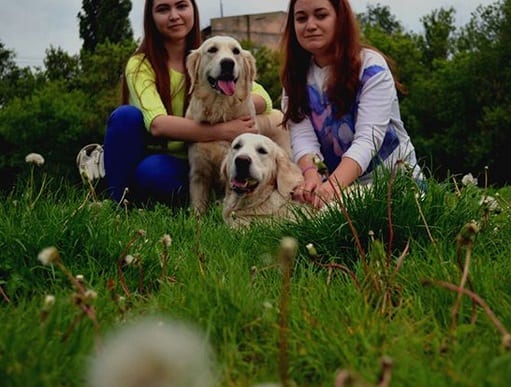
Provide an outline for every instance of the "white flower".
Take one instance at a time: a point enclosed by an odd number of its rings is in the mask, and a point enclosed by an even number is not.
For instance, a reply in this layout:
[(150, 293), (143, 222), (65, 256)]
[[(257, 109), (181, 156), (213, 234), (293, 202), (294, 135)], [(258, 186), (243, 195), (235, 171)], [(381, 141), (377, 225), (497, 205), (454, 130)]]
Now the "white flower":
[(54, 295), (46, 295), (44, 299), (44, 307), (49, 308), (51, 308), (54, 304), (56, 299)]
[(43, 165), (45, 161), (42, 155), (41, 155), (37, 153), (31, 153), (25, 156), (25, 162), (34, 164), (38, 166), (39, 166)]
[(97, 292), (91, 289), (89, 289), (85, 291), (84, 295), (87, 300), (91, 301), (97, 298)]
[(53, 263), (58, 260), (60, 256), (58, 251), (57, 248), (52, 246), (53, 247), (48, 247), (42, 250), (38, 255), (38, 260), (44, 265), (48, 265)]
[(152, 386), (193, 387), (211, 387), (215, 385), (215, 379), (212, 367), (211, 350), (207, 341), (197, 330), (188, 325), (175, 321), (169, 321), (156, 318), (146, 318), (117, 330), (106, 340), (102, 351), (91, 361), (88, 378), (91, 387), (104, 387), (121, 386), (125, 387)]
[(491, 212), (500, 212), (501, 210), (500, 206), (496, 198), (486, 195), (480, 199), (479, 204), (480, 206), (483, 205)]
[(281, 247), (282, 251), (290, 255), (295, 255), (298, 247), (298, 243), (296, 239), (292, 237), (283, 237), (281, 240), (280, 245), (280, 249)]
[(161, 242), (167, 247), (169, 247), (170, 246), (172, 242), (172, 238), (167, 234), (166, 234), (161, 238)]
[(127, 255), (126, 256), (124, 260), (127, 266), (128, 265), (129, 265), (133, 263), (136, 259), (133, 255), (129, 254)]
[(464, 186), (473, 185), (477, 186), (478, 182), (477, 178), (474, 178), (472, 174), (471, 173), (467, 173), (469, 174), (464, 175), (461, 181)]
[(315, 257), (318, 255), (317, 251), (315, 247), (312, 243), (308, 243), (306, 246), (306, 248), (310, 256)]

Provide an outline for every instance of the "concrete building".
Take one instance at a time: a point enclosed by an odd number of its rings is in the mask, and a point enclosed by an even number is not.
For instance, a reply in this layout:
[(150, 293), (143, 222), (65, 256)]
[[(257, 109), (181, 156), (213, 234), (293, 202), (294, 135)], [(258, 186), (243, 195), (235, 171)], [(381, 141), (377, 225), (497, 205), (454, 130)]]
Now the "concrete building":
[(258, 46), (264, 46), (274, 50), (278, 49), (281, 36), (285, 22), (287, 13), (282, 11), (274, 12), (213, 18), (210, 21), (210, 26), (203, 30), (203, 34), (204, 38), (217, 35), (229, 35), (241, 41), (245, 40), (249, 40)]

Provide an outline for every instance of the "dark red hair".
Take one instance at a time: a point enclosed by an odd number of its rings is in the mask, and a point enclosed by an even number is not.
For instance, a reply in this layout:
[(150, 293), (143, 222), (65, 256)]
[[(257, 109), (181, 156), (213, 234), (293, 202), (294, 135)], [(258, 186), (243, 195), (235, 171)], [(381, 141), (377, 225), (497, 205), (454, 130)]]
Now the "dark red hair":
[[(142, 54), (149, 61), (155, 73), (156, 86), (161, 99), (166, 109), (168, 114), (172, 114), (172, 92), (170, 89), (170, 77), (169, 70), (167, 66), (168, 60), (168, 54), (164, 46), (164, 40), (157, 29), (152, 16), (152, 11), (154, 0), (145, 0), (143, 23), (144, 33), (141, 43), (133, 55)], [(185, 65), (186, 56), (191, 50), (199, 47), (201, 43), (201, 34), (198, 8), (195, 0), (190, 0), (194, 11), (194, 25), (187, 37), (186, 42), (186, 54), (182, 64)], [(122, 99), (122, 103), (127, 104), (129, 100), (129, 91), (127, 86), (125, 77), (123, 77)], [(190, 80), (187, 72), (185, 72), (185, 90), (189, 90)], [(185, 109), (188, 102), (188, 94), (186, 93)]]
[[(340, 117), (348, 111), (354, 102), (359, 84), (359, 75), (361, 67), (361, 51), (363, 47), (369, 47), (362, 42), (360, 30), (356, 16), (351, 7), (348, 0), (329, 0), (336, 13), (337, 21), (334, 33), (333, 62), (331, 68), (336, 70), (329, 72), (326, 91), (328, 97), (337, 109), (336, 113)], [(290, 0), (285, 29), (281, 41), (281, 50), (283, 57), (280, 79), (288, 97), (288, 107), (284, 115), (284, 124), (290, 119), (299, 123), (310, 111), (306, 89), (307, 75), (312, 55), (301, 47), (296, 37), (296, 32), (294, 24), (294, 15), (296, 0)]]

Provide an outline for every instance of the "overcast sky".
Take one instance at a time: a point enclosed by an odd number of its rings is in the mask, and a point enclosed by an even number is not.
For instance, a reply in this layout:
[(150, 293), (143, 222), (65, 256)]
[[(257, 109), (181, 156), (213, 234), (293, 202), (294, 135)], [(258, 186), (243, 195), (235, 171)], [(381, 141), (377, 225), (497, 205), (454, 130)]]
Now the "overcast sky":
[[(79, 34), (77, 14), (81, 11), (82, 0), (1, 0), (0, 11), (0, 40), (6, 48), (15, 52), (18, 66), (42, 66), (45, 50), (52, 46), (61, 48), (68, 53), (73, 55), (78, 53), (82, 44)], [(351, 4), (356, 13), (366, 11), (367, 4), (389, 6), (390, 10), (408, 31), (422, 32), (420, 19), (435, 9), (453, 7), (456, 11), (456, 25), (464, 25), (469, 21), (471, 13), (480, 5), (494, 4), (498, 0), (356, 0), (351, 0)], [(211, 18), (220, 17), (223, 9), (223, 16), (241, 15), (246, 14), (276, 11), (286, 11), (288, 0), (197, 0), (201, 17), (201, 27), (208, 26)], [(142, 17), (144, 0), (132, 0), (133, 7), (130, 17), (136, 38), (140, 37), (142, 32)]]

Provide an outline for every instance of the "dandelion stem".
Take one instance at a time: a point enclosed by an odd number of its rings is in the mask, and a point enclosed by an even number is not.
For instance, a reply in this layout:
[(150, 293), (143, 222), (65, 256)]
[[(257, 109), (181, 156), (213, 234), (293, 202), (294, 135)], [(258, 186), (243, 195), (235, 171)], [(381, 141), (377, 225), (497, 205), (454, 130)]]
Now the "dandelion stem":
[(485, 301), (478, 295), (472, 291), (464, 288), (461, 288), (453, 284), (444, 281), (434, 280), (423, 280), (422, 283), (424, 285), (434, 284), (447, 289), (460, 293), (467, 295), (473, 301), (483, 308), (483, 309), (498, 331), (504, 336), (510, 334), (494, 313)]
[(10, 303), (10, 299), (9, 298), (5, 292), (2, 286), (0, 284), (0, 293), (5, 301), (8, 303)]
[[(462, 276), (459, 287), (460, 289), (464, 289), (466, 284), (469, 277), (469, 270), (471, 258), (471, 250), (470, 246), (467, 250), (466, 254), (464, 267), (462, 269)], [(451, 314), (452, 318), (452, 328), (454, 329), (456, 323), (456, 319), (458, 315), (462, 297), (463, 293), (460, 291), (454, 304), (452, 310)]]
[(394, 235), (394, 232), (392, 218), (392, 190), (395, 178), (395, 171), (393, 171), (390, 178), (388, 185), (387, 196), (387, 211), (388, 225), (389, 233), (387, 246), (386, 259), (386, 263), (387, 267), (390, 267), (391, 258)]
[(282, 273), (282, 280), (280, 296), (279, 332), (279, 371), (281, 383), (283, 387), (289, 387), (289, 345), (288, 341), (289, 321), (289, 307), (291, 295), (291, 279), (292, 269), (297, 250), (295, 240), (291, 238), (286, 238), (281, 243), (279, 251), (279, 255)]
[(117, 263), (118, 269), (119, 281), (123, 290), (127, 297), (132, 296), (127, 286), (123, 270), (123, 266), (129, 249), (139, 237), (143, 236), (144, 232), (139, 229), (128, 243), (123, 251), (120, 256)]
[(324, 268), (331, 269), (336, 269), (341, 271), (349, 275), (357, 289), (360, 290), (362, 289), (359, 281), (354, 272), (351, 270), (346, 266), (338, 263), (332, 262), (325, 264), (322, 263), (317, 261), (318, 260), (313, 259), (312, 262), (316, 265)]

